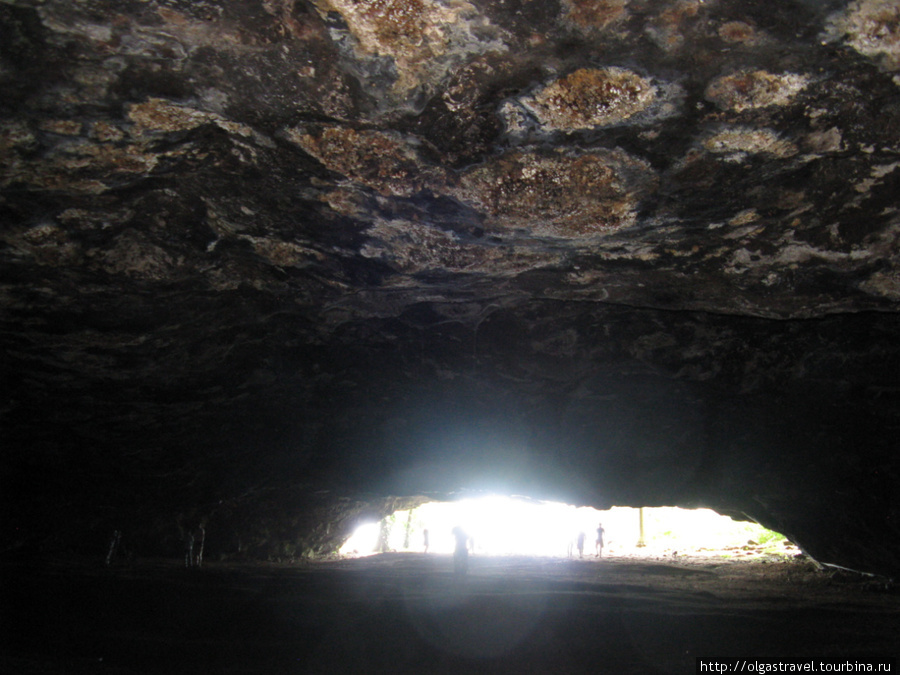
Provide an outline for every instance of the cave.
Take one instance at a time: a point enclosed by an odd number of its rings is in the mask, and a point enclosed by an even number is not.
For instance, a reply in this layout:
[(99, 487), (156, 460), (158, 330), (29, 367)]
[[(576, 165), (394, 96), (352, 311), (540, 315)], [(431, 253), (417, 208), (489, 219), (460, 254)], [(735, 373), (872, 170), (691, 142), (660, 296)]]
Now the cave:
[[(17, 672), (694, 672), (702, 657), (897, 658), (900, 546), (900, 6), (889, 0), (10, 0), (0, 3), (0, 460), (3, 500), (4, 669)], [(800, 552), (790, 564), (708, 569), (650, 560), (551, 565), (536, 558), (474, 563), (467, 581), (453, 581), (450, 559), (392, 554), (348, 562), (336, 554), (358, 525), (424, 503), (492, 493), (580, 506), (705, 508), (782, 533)], [(203, 569), (183, 570), (185, 542), (202, 536)]]

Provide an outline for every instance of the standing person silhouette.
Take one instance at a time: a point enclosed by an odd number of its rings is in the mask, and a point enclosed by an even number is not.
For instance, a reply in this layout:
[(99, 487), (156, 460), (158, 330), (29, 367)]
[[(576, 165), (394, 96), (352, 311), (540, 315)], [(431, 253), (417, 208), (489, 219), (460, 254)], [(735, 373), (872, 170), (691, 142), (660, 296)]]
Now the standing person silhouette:
[(423, 535), (424, 553), (428, 554), (430, 544), (429, 539), (429, 531), (427, 528), (423, 530)]
[(192, 531), (188, 530), (185, 534), (184, 539), (185, 567), (190, 568), (194, 567), (195, 558), (194, 557), (194, 536)]
[(577, 541), (576, 541), (579, 558), (583, 557), (584, 545), (586, 536), (584, 532), (579, 532), (577, 536)]
[(604, 536), (605, 530), (600, 522), (596, 531), (595, 549), (597, 557), (602, 557), (603, 550), (604, 544)]
[(456, 541), (454, 552), (454, 574), (460, 577), (465, 576), (467, 572), (468, 562), (468, 536), (461, 526), (457, 526), (452, 529), (452, 533)]

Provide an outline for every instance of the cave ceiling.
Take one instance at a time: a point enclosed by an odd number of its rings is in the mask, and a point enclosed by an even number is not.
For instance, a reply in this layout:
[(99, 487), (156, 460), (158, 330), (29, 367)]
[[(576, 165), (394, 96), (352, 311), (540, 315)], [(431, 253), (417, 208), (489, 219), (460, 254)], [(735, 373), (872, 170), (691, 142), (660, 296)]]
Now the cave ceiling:
[[(5, 467), (47, 512), (70, 507), (96, 513), (157, 501), (156, 511), (226, 501), (263, 486), (288, 485), (318, 493), (401, 495), (485, 488), (606, 506), (616, 503), (708, 505), (780, 527), (827, 561), (881, 571), (900, 569), (897, 438), (900, 427), (900, 10), (894, 1), (630, 0), (253, 0), (18, 0), (0, 2), (0, 413)], [(829, 540), (830, 522), (862, 527), (849, 552)]]

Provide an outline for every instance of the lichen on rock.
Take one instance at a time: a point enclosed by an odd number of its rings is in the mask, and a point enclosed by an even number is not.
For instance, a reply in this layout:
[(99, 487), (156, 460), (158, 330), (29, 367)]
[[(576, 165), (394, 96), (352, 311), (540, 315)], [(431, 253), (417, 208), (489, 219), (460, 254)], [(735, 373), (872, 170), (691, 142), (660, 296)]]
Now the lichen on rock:
[(864, 56), (877, 60), (884, 69), (891, 71), (900, 69), (900, 6), (893, 0), (858, 0), (849, 5), (846, 9), (831, 16), (827, 28), (826, 35), (832, 40), (846, 39), (850, 46)]
[(75, 137), (54, 146), (42, 155), (34, 155), (30, 153), (11, 153), (10, 160), (0, 177), (0, 186), (18, 183), (32, 189), (83, 194), (100, 194), (108, 190), (113, 185), (151, 173), (162, 155), (152, 152), (145, 144), (96, 143), (81, 137)]
[[(409, 96), (420, 89), (432, 93), (452, 68), (474, 55), (494, 50), (504, 50), (505, 46), (493, 36), (495, 32), (480, 11), (466, 0), (455, 2), (431, 2), (423, 0), (375, 0), (371, 2), (357, 2), (353, 0), (317, 0), (316, 5), (322, 16), (334, 12), (341, 16), (352, 39), (355, 60), (388, 58), (396, 74), (387, 96), (391, 99), (391, 106), (408, 107), (412, 102)], [(371, 81), (378, 86), (379, 77), (370, 77)], [(368, 74), (364, 68), (359, 71), (364, 77)], [(381, 71), (382, 67), (375, 65), (369, 67)], [(339, 45), (345, 42), (338, 38)]]
[(592, 237), (633, 225), (636, 205), (653, 182), (652, 172), (646, 164), (618, 150), (578, 154), (514, 151), (463, 173), (457, 195), (485, 213), (489, 223), (499, 228), (524, 230), (534, 235), (567, 238)]
[(656, 89), (649, 80), (623, 68), (611, 67), (600, 69), (580, 69), (550, 83), (533, 94), (522, 99), (523, 105), (533, 112), (544, 126), (552, 130), (572, 131), (622, 123), (648, 107), (656, 96)]
[(751, 25), (742, 21), (729, 21), (720, 26), (717, 33), (721, 39), (730, 44), (742, 44), (750, 46), (755, 46), (761, 43), (763, 38), (757, 30)]
[(717, 78), (706, 88), (706, 97), (725, 110), (740, 112), (773, 106), (784, 106), (790, 103), (796, 95), (810, 84), (809, 76), (789, 72), (780, 74), (761, 70), (753, 71), (742, 71)]
[(704, 148), (713, 153), (727, 155), (730, 160), (739, 160), (745, 155), (766, 155), (781, 159), (792, 157), (797, 154), (798, 150), (795, 144), (789, 140), (783, 138), (777, 133), (770, 129), (760, 129), (744, 127), (733, 127), (721, 130), (712, 134), (703, 141)]
[(135, 124), (139, 132), (175, 132), (184, 131), (196, 128), (210, 121), (211, 117), (209, 113), (158, 98), (151, 98), (143, 102), (132, 105), (127, 115)]
[(688, 23), (699, 14), (703, 5), (703, 0), (678, 0), (662, 10), (656, 20), (649, 23), (645, 31), (663, 50), (672, 51), (681, 48), (689, 37)]
[(564, 20), (568, 22), (581, 31), (601, 30), (627, 17), (627, 0), (562, 0), (561, 6), (564, 12)]
[(443, 184), (447, 181), (446, 173), (439, 167), (429, 165), (418, 156), (417, 147), (421, 141), (410, 137), (404, 137), (397, 133), (339, 127), (329, 127), (319, 131), (311, 131), (301, 128), (286, 129), (288, 139), (319, 160), (326, 168), (385, 195), (409, 196), (425, 188)]

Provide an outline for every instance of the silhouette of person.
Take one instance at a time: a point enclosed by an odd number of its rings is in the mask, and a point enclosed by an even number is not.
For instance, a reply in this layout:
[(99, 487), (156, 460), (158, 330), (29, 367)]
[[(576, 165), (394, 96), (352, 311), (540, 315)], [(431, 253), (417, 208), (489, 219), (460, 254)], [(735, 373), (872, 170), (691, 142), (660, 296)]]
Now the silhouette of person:
[(423, 530), (424, 553), (428, 554), (429, 548), (429, 531), (427, 528)]
[(604, 544), (604, 536), (605, 530), (600, 522), (596, 531), (596, 539), (595, 544), (596, 554), (598, 557), (602, 557), (603, 550)]
[(197, 548), (195, 552), (193, 561), (195, 567), (200, 568), (202, 565), (202, 561), (205, 542), (205, 535), (206, 533), (205, 526), (202, 522), (198, 527), (199, 533), (197, 540)]
[(107, 555), (105, 560), (105, 564), (108, 568), (117, 559), (120, 553), (121, 536), (121, 532), (118, 529), (114, 530), (110, 541)]
[(456, 541), (454, 552), (454, 575), (462, 577), (467, 573), (468, 561), (468, 549), (467, 545), (468, 539), (467, 533), (459, 526), (452, 528), (452, 533)]
[(583, 557), (583, 553), (586, 534), (583, 532), (579, 532), (577, 537), (576, 544), (578, 552), (580, 558)]
[(192, 568), (195, 562), (194, 555), (194, 536), (192, 531), (188, 531), (185, 536), (184, 540), (185, 558), (185, 568)]

